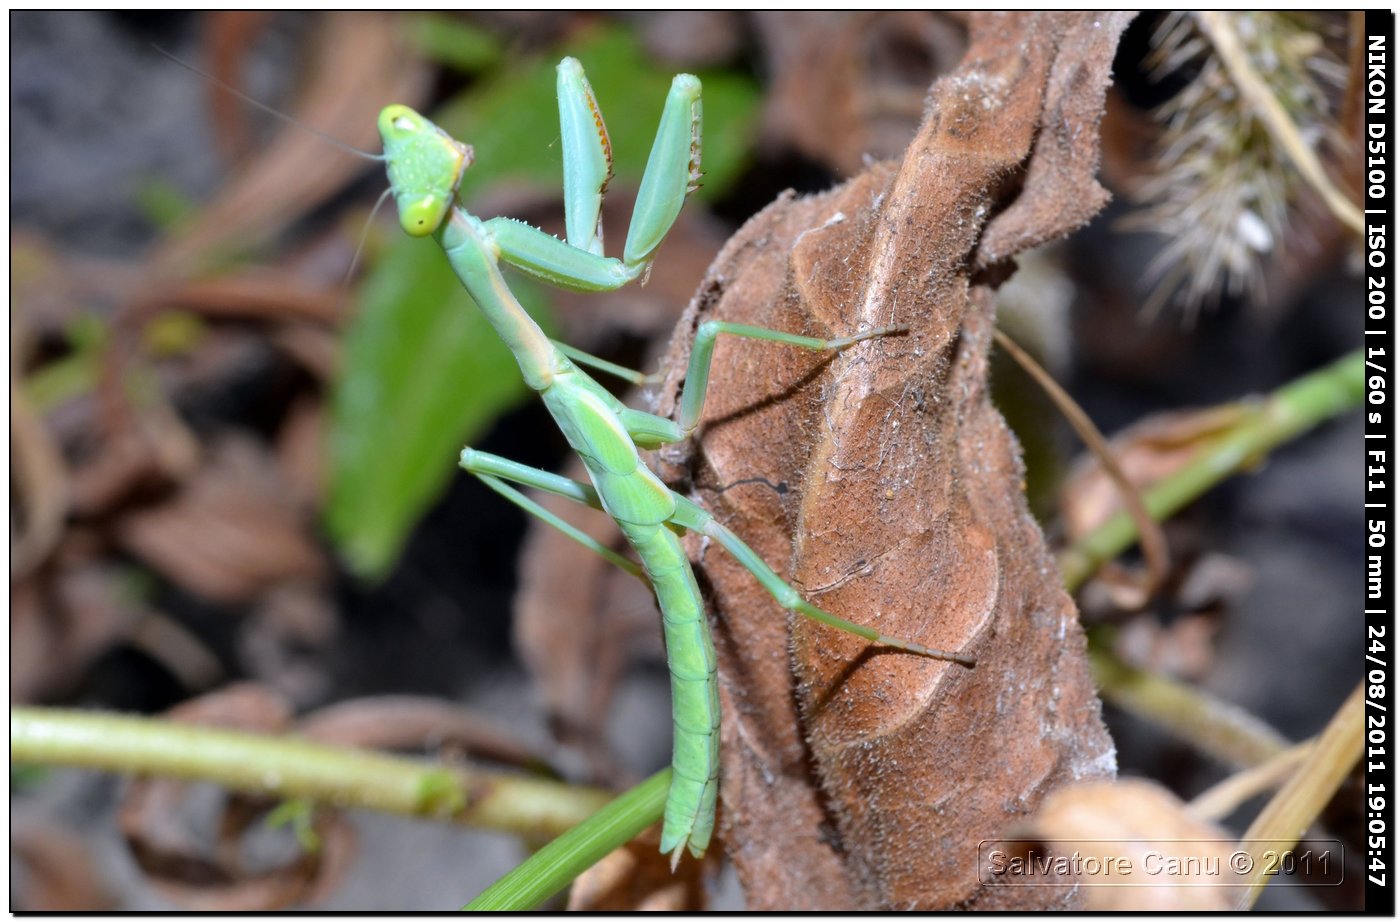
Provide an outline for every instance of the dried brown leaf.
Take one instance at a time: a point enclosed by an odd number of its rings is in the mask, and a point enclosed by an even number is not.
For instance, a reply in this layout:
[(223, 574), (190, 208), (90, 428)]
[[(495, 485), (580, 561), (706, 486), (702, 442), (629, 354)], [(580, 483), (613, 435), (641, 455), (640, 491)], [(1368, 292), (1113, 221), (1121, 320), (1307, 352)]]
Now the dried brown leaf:
[(651, 56), (681, 69), (699, 69), (721, 65), (740, 51), (744, 40), (741, 14), (731, 10), (708, 9), (704, 10), (665, 10), (651, 11), (637, 23), (643, 45)]
[(184, 480), (201, 462), (201, 447), (195, 436), (170, 406), (158, 395), (137, 409), (128, 404), (124, 386), (115, 374), (104, 381), (97, 406), (105, 413), (93, 422), (97, 432), (86, 434), (101, 441), (75, 468), (71, 485), (72, 510), (81, 516), (96, 517), (142, 493), (153, 492)]
[(774, 11), (755, 12), (754, 22), (773, 76), (763, 116), (763, 137), (770, 146), (791, 146), (807, 157), (848, 176), (860, 171), (869, 158), (897, 157), (913, 137), (923, 112), (925, 93), (932, 78), (953, 68), (966, 46), (965, 29), (953, 14), (923, 11)]
[[(200, 268), (203, 262), (223, 248), (270, 236), (326, 199), (366, 167), (363, 161), (332, 148), (324, 140), (288, 124), (258, 157), (177, 233), (171, 234), (150, 261), (154, 277), (181, 278)], [(292, 115), (304, 123), (354, 146), (369, 150), (378, 144), (373, 108), (388, 98), (414, 105), (426, 88), (426, 69), (403, 50), (387, 13), (333, 12), (320, 18), (309, 63), (308, 83)]]
[(12, 883), (11, 912), (101, 912), (118, 908), (111, 887), (98, 872), (86, 839), (76, 831), (47, 817), (22, 816), (13, 818), (10, 841), (12, 860), (17, 863), (19, 872)]
[(56, 552), (54, 565), (12, 585), (10, 625), (11, 652), (10, 690), (15, 701), (41, 700), (67, 694), (77, 685), (89, 664), (127, 636), (140, 619), (140, 613), (131, 605), (119, 569), (96, 558), (86, 532), (71, 532)]
[(215, 601), (232, 602), (247, 601), (272, 584), (289, 579), (315, 580), (324, 572), (325, 561), (310, 537), (301, 513), (290, 507), (275, 464), (263, 449), (244, 437), (229, 437), (213, 444), (208, 462), (185, 483), (182, 490), (167, 501), (127, 514), (116, 525), (116, 537), (120, 545), (187, 590)]
[(1185, 614), (1174, 619), (1170, 625), (1164, 627), (1152, 615), (1139, 615), (1117, 630), (1113, 640), (1113, 651), (1123, 662), (1159, 675), (1191, 679), (1202, 679), (1215, 663), (1215, 637), (1220, 627), (1218, 618), (1196, 614)]
[(305, 321), (335, 327), (345, 319), (345, 312), (334, 291), (311, 287), (297, 274), (283, 270), (260, 267), (214, 278), (190, 280), (172, 285), (148, 297), (141, 303), (139, 314), (128, 313), (122, 319), (124, 323), (147, 322), (153, 316), (163, 311), (186, 310), (213, 318), (283, 321)]
[[(1147, 780), (1126, 779), (1079, 784), (1052, 792), (1023, 829), (1053, 845), (1055, 854), (1081, 854), (1127, 859), (1136, 873), (1104, 878), (1081, 888), (1087, 910), (1104, 912), (1157, 911), (1220, 911), (1230, 907), (1236, 887), (1222, 887), (1224, 880), (1236, 884), (1236, 877), (1230, 873), (1229, 857), (1236, 847), (1233, 837), (1223, 829), (1193, 816), (1186, 805), (1170, 792)], [(1149, 853), (1196, 860), (1201, 873), (1147, 874)], [(1207, 869), (1219, 866), (1223, 873), (1210, 873)]]
[(578, 877), (570, 888), (568, 911), (603, 912), (644, 911), (701, 912), (707, 907), (703, 873), (712, 862), (686, 861), (673, 873), (668, 856), (658, 851), (656, 840), (636, 840), (613, 851)]
[(338, 703), (307, 715), (299, 722), (299, 733), (308, 738), (336, 744), (368, 748), (416, 750), (450, 748), (481, 758), (518, 765), (541, 765), (545, 762), (540, 755), (489, 720), (465, 708), (434, 699), (404, 695), (357, 699)]
[(12, 316), (11, 330), (10, 389), (10, 440), (14, 492), (11, 521), (14, 526), (13, 511), (20, 511), (22, 527), (18, 534), (12, 534), (10, 570), (12, 581), (20, 579), (43, 563), (55, 549), (61, 539), (69, 505), (69, 474), (67, 464), (53, 437), (25, 396), (19, 377), (23, 362), (23, 336), (17, 318)]
[(247, 673), (298, 705), (324, 701), (333, 691), (324, 658), (337, 639), (341, 624), (335, 602), (323, 584), (298, 581), (283, 581), (271, 587), (259, 597), (252, 612), (244, 621), (239, 632), (239, 658)]
[[(231, 86), (240, 86), (243, 64), (272, 19), (269, 11), (224, 11), (211, 11), (206, 18), (203, 38), (204, 50), (213, 76)], [(207, 91), (212, 127), (223, 149), (234, 159), (248, 152), (253, 146), (253, 130), (250, 122), (251, 106), (211, 83)]]
[(323, 493), (327, 471), (325, 453), (327, 420), (324, 400), (304, 394), (293, 400), (278, 436), (276, 447), (277, 459), (283, 481), (296, 503), (304, 508), (318, 508)]
[[(128, 786), (119, 814), (119, 824), (139, 867), (158, 892), (194, 911), (266, 911), (320, 898), (348, 868), (356, 847), (352, 828), (338, 811), (318, 807), (311, 822), (321, 847), (313, 852), (295, 848), (280, 863), (249, 848), (245, 836), (260, 829), (265, 815), (275, 804), (265, 798), (224, 794), (200, 786), (164, 779), (137, 779)], [(283, 698), (254, 683), (240, 683), (183, 703), (166, 714), (167, 719), (266, 733), (286, 732), (292, 724), (291, 708)], [(207, 800), (201, 794), (218, 797), (214, 822), (208, 822)]]
[(209, 649), (198, 635), (173, 618), (157, 611), (146, 611), (134, 624), (127, 639), (133, 648), (139, 650), (161, 665), (187, 689), (204, 692), (224, 679), (224, 671), (216, 654)]
[(819, 605), (892, 634), (977, 656), (976, 670), (881, 650), (819, 625), (789, 621), (748, 574), (716, 549), (692, 543), (710, 590), (721, 676), (723, 837), (753, 908), (1040, 907), (1076, 905), (1069, 887), (990, 891), (976, 880), (975, 847), (1064, 783), (1113, 774), (1114, 757), (1086, 666), (1083, 635), (1022, 495), (1022, 472), (1013, 439), (988, 399), (986, 377), (996, 273), (970, 274), (1081, 224), (1091, 212), (1097, 121), (1118, 35), (1127, 15), (980, 14), (972, 18), (971, 46), (961, 68), (933, 86), (928, 118), (900, 166), (876, 168), (823, 197), (781, 200), (754, 219), (725, 247), (673, 341), (661, 411), (674, 402), (691, 332), (701, 320), (723, 319), (815, 335), (840, 335), (897, 322), (909, 325), (909, 335), (884, 337), (826, 359), (751, 340), (720, 342), (699, 449), (668, 452), (669, 473)]
[[(1246, 407), (1230, 405), (1203, 410), (1160, 413), (1147, 417), (1109, 440), (1110, 449), (1131, 484), (1141, 490), (1172, 474), (1195, 458), (1204, 447), (1239, 423), (1242, 414), (1249, 411)], [(1087, 455), (1079, 461), (1061, 488), (1061, 516), (1070, 542), (1092, 531), (1122, 509), (1119, 491), (1095, 457)]]

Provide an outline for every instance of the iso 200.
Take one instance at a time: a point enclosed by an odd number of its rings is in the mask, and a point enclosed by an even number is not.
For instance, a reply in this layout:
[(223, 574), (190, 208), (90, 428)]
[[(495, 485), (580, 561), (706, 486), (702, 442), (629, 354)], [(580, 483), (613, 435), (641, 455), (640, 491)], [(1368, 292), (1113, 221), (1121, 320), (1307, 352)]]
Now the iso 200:
[(1332, 857), (1329, 849), (1316, 851), (1309, 849), (1300, 852), (1289, 850), (1278, 851), (1266, 850), (1260, 854), (1260, 862), (1263, 868), (1263, 874), (1271, 876), (1324, 875), (1328, 874)]

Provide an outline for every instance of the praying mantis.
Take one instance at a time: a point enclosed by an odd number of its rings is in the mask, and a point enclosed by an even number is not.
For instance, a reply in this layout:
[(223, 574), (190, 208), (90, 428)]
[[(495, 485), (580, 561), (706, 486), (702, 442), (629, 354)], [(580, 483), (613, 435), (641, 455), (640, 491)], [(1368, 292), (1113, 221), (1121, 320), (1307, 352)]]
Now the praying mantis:
[[(588, 473), (586, 484), (468, 448), (462, 451), (459, 464), (499, 494), (651, 585), (661, 610), (673, 701), (673, 775), (665, 808), (660, 848), (676, 867), (684, 851), (701, 858), (712, 836), (719, 785), (719, 698), (716, 657), (700, 591), (678, 534), (686, 529), (715, 541), (746, 567), (783, 608), (882, 645), (971, 667), (973, 658), (886, 635), (823, 610), (805, 600), (734, 533), (698, 505), (668, 488), (645, 464), (638, 451), (683, 441), (694, 433), (702, 416), (712, 354), (720, 334), (769, 341), (816, 352), (835, 352), (902, 330), (886, 326), (835, 339), (822, 339), (714, 320), (698, 327), (675, 420), (627, 407), (588, 375), (585, 366), (617, 374), (616, 366), (549, 339), (519, 304), (502, 274), (502, 262), (551, 285), (578, 292), (607, 292), (646, 276), (656, 251), (700, 179), (701, 85), (692, 74), (674, 76), (640, 187), (621, 258), (604, 256), (600, 208), (612, 173), (610, 141), (598, 105), (579, 61), (565, 57), (557, 67), (566, 233), (564, 241), (509, 217), (481, 220), (465, 210), (455, 193), (474, 151), (407, 106), (390, 104), (378, 117), (390, 187), (402, 229), (413, 237), (434, 237), (466, 291), (513, 354), (526, 384), (536, 391)], [(599, 509), (615, 520), (640, 560), (639, 565), (559, 519), (522, 492), (521, 487), (539, 490)]]

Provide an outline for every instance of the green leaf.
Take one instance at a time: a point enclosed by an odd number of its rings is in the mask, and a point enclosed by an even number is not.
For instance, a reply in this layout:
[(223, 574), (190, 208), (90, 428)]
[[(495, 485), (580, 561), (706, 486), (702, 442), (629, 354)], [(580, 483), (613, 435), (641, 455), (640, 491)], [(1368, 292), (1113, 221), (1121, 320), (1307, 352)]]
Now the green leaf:
[[(352, 570), (367, 578), (381, 578), (394, 563), (406, 534), (456, 470), (455, 459), (463, 444), (483, 432), (498, 415), (529, 396), (514, 359), (467, 296), (434, 240), (399, 236), (362, 289), (354, 321), (347, 333), (344, 370), (334, 390), (331, 438), (332, 483), (326, 523)], [(546, 307), (537, 287), (516, 279), (512, 287), (522, 304), (540, 320)]]
[(409, 40), (423, 56), (465, 73), (477, 73), (497, 64), (505, 52), (501, 42), (490, 32), (457, 17), (439, 13), (427, 13), (413, 17), (408, 34)]

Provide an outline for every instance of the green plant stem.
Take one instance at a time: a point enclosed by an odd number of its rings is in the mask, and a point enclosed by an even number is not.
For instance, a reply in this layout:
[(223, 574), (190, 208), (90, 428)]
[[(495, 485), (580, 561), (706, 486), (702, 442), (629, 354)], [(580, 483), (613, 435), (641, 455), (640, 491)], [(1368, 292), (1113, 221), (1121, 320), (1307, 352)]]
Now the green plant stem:
[[(1156, 521), (1170, 516), (1231, 475), (1252, 464), (1280, 444), (1360, 404), (1364, 394), (1364, 356), (1360, 348), (1325, 367), (1288, 384), (1252, 407), (1234, 428), (1203, 446), (1189, 463), (1142, 492), (1143, 503)], [(1127, 514), (1120, 512), (1060, 554), (1059, 564), (1065, 586), (1073, 592), (1102, 565), (1130, 547), (1137, 539), (1137, 530)]]
[(532, 909), (570, 884), (574, 878), (615, 849), (630, 841), (661, 818), (671, 778), (671, 768), (666, 768), (618, 797), (586, 822), (561, 835), (497, 881), (463, 908), (468, 911), (503, 911)]
[(373, 751), (326, 745), (292, 737), (276, 737), (157, 719), (101, 713), (22, 707), (11, 709), (10, 743), (12, 763), (59, 765), (115, 772), (214, 782), (232, 789), (286, 799), (298, 798), (417, 817), (447, 819), (463, 824), (513, 832), (535, 841), (544, 841), (578, 824), (608, 802), (609, 792), (499, 773), (437, 766)]
[[(1204, 445), (1190, 462), (1144, 491), (1142, 501), (1153, 519), (1165, 519), (1232, 474), (1252, 464), (1280, 444), (1359, 405), (1364, 395), (1364, 355), (1360, 349), (1283, 387), (1245, 412), (1236, 426)], [(1235, 766), (1253, 766), (1277, 755), (1288, 743), (1267, 724), (1197, 688), (1122, 663), (1112, 652), (1109, 632), (1100, 629), (1090, 633), (1091, 666), (1103, 697), (1121, 708), (1158, 725), (1213, 756)], [(1138, 535), (1130, 516), (1120, 512), (1060, 554), (1059, 562), (1065, 587), (1072, 593), (1103, 564), (1131, 546)]]
[(1091, 632), (1090, 664), (1095, 681), (1103, 697), (1125, 711), (1156, 724), (1211, 756), (1231, 766), (1245, 768), (1261, 764), (1275, 757), (1289, 746), (1288, 740), (1259, 718), (1198, 688), (1125, 664), (1114, 655), (1102, 632)]

